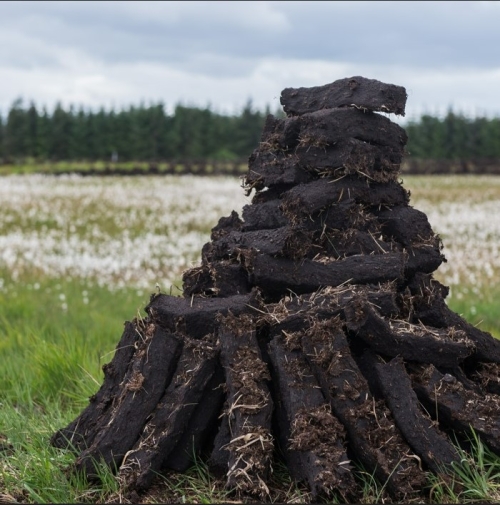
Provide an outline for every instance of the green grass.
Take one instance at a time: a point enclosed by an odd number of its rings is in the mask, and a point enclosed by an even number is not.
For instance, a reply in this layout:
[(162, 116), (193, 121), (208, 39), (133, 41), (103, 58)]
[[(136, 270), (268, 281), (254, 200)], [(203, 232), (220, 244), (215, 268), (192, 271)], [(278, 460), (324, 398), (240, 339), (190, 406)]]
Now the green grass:
[(467, 452), (456, 444), (461, 460), (459, 465), (454, 465), (454, 475), (451, 482), (445, 482), (437, 476), (430, 476), (431, 489), (430, 494), (432, 501), (439, 503), (447, 503), (488, 502), (497, 503), (500, 499), (500, 458), (491, 451), (488, 447), (483, 445), (476, 433), (472, 431), (467, 442), (471, 446)]
[(499, 303), (500, 297), (500, 287), (497, 283), (493, 285), (486, 285), (482, 290), (480, 296), (477, 295), (473, 287), (467, 286), (462, 286), (460, 291), (455, 295), (452, 294), (448, 301), (448, 305), (451, 309), (459, 314), (470, 323), (476, 326), (481, 330), (489, 332), (496, 337), (500, 339), (500, 307)]
[(124, 321), (133, 318), (147, 303), (148, 294), (134, 289), (109, 290), (80, 280), (51, 279), (42, 277), (35, 283), (23, 281), (5, 282), (0, 294), (0, 333), (3, 337), (0, 343), (0, 388), (3, 398), (18, 402), (57, 400), (62, 406), (73, 405), (82, 406), (85, 398), (93, 392), (102, 379), (101, 366), (109, 360), (121, 333)]
[(49, 447), (48, 441), (52, 433), (72, 420), (88, 402), (88, 397), (98, 389), (103, 377), (101, 366), (110, 360), (126, 319), (131, 319), (146, 303), (148, 295), (131, 289), (111, 292), (105, 288), (88, 285), (81, 281), (40, 278), (34, 283), (23, 281), (11, 282), (5, 274), (0, 299), (0, 388), (2, 392), (0, 410), (0, 437), (13, 446), (12, 450), (0, 451), (0, 502), (10, 497), (22, 502), (41, 503), (62, 503), (90, 501), (103, 501), (117, 489), (117, 480), (103, 468), (103, 485), (89, 489), (83, 479), (64, 471), (73, 458), (70, 453)]
[(28, 388), (22, 387), (23, 404), (9, 400), (2, 402), (0, 413), (1, 433), (6, 436), (12, 448), (0, 454), (0, 502), (2, 502), (2, 490), (4, 501), (16, 500), (23, 503), (48, 503), (105, 502), (114, 493), (118, 491), (118, 482), (108, 469), (102, 468), (100, 474), (103, 482), (98, 486), (89, 486), (82, 477), (65, 470), (75, 458), (71, 453), (52, 448), (48, 443), (49, 436), (57, 429), (69, 421), (71, 416), (77, 411), (68, 407), (61, 410), (60, 402), (54, 400), (36, 401), (29, 397)]
[[(186, 163), (176, 162), (168, 162), (164, 161), (156, 163), (145, 161), (124, 161), (113, 162), (100, 160), (98, 161), (47, 161), (40, 163), (33, 161), (28, 160), (18, 163), (0, 165), (0, 175), (19, 174), (57, 174), (77, 172), (85, 174), (87, 172), (103, 172), (109, 170), (123, 173), (137, 171), (148, 172), (153, 165), (160, 172), (186, 173)], [(200, 172), (203, 168), (203, 173), (209, 174), (213, 172), (216, 167), (218, 171), (233, 173), (234, 162), (220, 161), (211, 161), (201, 163), (195, 162), (189, 163), (190, 169), (193, 173)], [(246, 164), (238, 161), (238, 170), (243, 174), (246, 170)]]

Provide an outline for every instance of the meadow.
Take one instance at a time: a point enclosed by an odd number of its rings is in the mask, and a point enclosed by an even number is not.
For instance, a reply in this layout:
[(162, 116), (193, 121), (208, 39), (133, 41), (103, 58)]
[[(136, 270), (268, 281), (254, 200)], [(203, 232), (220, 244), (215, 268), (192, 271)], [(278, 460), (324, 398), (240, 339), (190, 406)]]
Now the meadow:
[[(80, 478), (65, 471), (73, 455), (48, 447), (49, 436), (74, 418), (103, 381), (101, 367), (111, 359), (125, 321), (144, 314), (143, 308), (158, 285), (162, 292), (180, 295), (182, 271), (199, 263), (201, 249), (218, 219), (250, 202), (236, 177), (154, 176), (120, 178), (35, 175), (7, 175), (0, 179), (0, 502), (51, 503), (127, 501), (116, 479), (103, 468), (102, 484), (90, 487)], [(404, 176), (404, 186), (411, 191), (411, 205), (426, 213), (435, 232), (441, 236), (447, 261), (434, 276), (450, 287), (449, 306), (472, 323), (500, 338), (500, 178), (492, 176)], [(431, 501), (442, 503), (500, 499), (500, 461), (476, 440), (473, 460), (466, 456), (457, 478), (465, 487), (458, 495), (440, 482), (431, 482)], [(143, 500), (151, 502), (211, 502), (234, 500), (200, 463), (185, 475), (166, 478)], [(294, 485), (279, 465), (274, 472), (273, 501), (307, 501), (309, 495), (301, 486)], [(364, 503), (379, 501), (384, 489), (367, 476)]]

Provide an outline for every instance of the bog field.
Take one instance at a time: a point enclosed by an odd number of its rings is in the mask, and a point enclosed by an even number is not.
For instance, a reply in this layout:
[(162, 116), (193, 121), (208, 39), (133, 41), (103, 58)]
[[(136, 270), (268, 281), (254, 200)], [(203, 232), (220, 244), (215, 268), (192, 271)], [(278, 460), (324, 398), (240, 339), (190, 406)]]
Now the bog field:
[[(54, 503), (128, 501), (112, 474), (103, 469), (101, 485), (89, 486), (66, 470), (73, 456), (48, 446), (52, 432), (73, 420), (102, 382), (102, 365), (110, 361), (126, 320), (145, 316), (143, 309), (155, 291), (181, 295), (181, 272), (200, 262), (200, 251), (219, 218), (250, 203), (236, 177), (156, 176), (128, 177), (58, 175), (6, 175), (0, 178), (0, 502)], [(472, 323), (500, 338), (500, 176), (404, 176), (404, 187), (411, 191), (410, 205), (426, 213), (433, 230), (442, 237), (447, 263), (442, 264), (434, 277), (450, 287), (449, 306)], [(472, 440), (475, 460), (465, 457), (456, 478), (463, 484), (462, 491), (453, 491), (440, 481), (430, 481), (432, 502), (500, 501), (500, 461), (476, 440)], [(143, 501), (209, 503), (234, 500), (199, 462), (189, 473), (161, 481)], [(275, 487), (270, 490), (273, 501), (308, 501), (307, 491), (293, 484), (279, 465), (274, 474)], [(378, 484), (366, 474), (365, 503), (378, 502), (384, 497), (383, 483)]]

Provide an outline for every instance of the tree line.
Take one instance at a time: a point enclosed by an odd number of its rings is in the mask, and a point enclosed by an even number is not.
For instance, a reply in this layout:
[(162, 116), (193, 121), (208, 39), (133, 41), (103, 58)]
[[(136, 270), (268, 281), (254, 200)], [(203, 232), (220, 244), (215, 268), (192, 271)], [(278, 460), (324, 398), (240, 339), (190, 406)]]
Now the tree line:
[(417, 120), (410, 121), (405, 127), (409, 140), (406, 148), (410, 157), (417, 159), (450, 160), (461, 160), (500, 159), (500, 117), (491, 118), (481, 117), (470, 118), (462, 114), (456, 113), (450, 108), (446, 115), (441, 118), (425, 114)]
[(259, 142), (262, 128), (266, 117), (270, 112), (269, 107), (265, 111), (255, 110), (250, 99), (238, 114), (226, 115), (214, 112), (210, 107), (202, 108), (176, 105), (172, 114), (168, 114), (163, 103), (135, 106), (119, 111), (102, 109), (94, 111), (71, 107), (64, 109), (59, 103), (50, 114), (45, 107), (40, 112), (32, 101), (26, 108), (19, 98), (14, 102), (5, 119), (0, 118), (0, 159), (9, 162), (30, 158), (38, 161), (51, 160), (86, 160), (91, 161), (116, 159), (122, 161), (138, 160), (147, 161), (174, 159), (198, 159), (235, 160), (247, 157)]
[[(258, 143), (266, 116), (271, 112), (269, 106), (265, 111), (255, 110), (250, 99), (238, 114), (226, 115), (215, 112), (209, 107), (202, 108), (177, 104), (171, 114), (167, 113), (164, 103), (134, 106), (118, 111), (101, 108), (98, 112), (70, 106), (67, 110), (58, 104), (50, 114), (45, 107), (39, 111), (33, 101), (26, 107), (21, 98), (14, 102), (5, 118), (0, 118), (0, 160), (9, 163), (30, 159), (37, 161), (82, 160), (95, 161), (99, 160), (142, 161), (173, 160), (229, 160), (246, 159)], [(411, 158), (444, 160), (489, 158), (500, 159), (500, 118), (469, 118), (450, 109), (443, 118), (425, 114), (418, 119), (410, 121), (404, 126), (409, 136), (407, 150)], [(283, 117), (283, 111), (277, 110), (273, 114)]]

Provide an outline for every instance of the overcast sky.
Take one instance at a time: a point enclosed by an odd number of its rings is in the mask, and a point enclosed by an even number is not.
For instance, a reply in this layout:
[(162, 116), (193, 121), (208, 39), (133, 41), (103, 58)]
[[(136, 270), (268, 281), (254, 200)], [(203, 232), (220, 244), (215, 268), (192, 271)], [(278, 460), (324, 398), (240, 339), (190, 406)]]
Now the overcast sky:
[(169, 108), (179, 102), (203, 107), (210, 103), (215, 111), (237, 112), (250, 97), (256, 107), (269, 104), (274, 111), (278, 106), (282, 88), (322, 85), (341, 78), (359, 75), (405, 86), (408, 94), (407, 117), (444, 111), (450, 106), (467, 114), (500, 115), (500, 2), (484, 1), (411, 2), (407, 1), (290, 1), (219, 1), (37, 2), (0, 2), (0, 109), (4, 115), (17, 96), (50, 109), (58, 102), (97, 108), (163, 101)]

